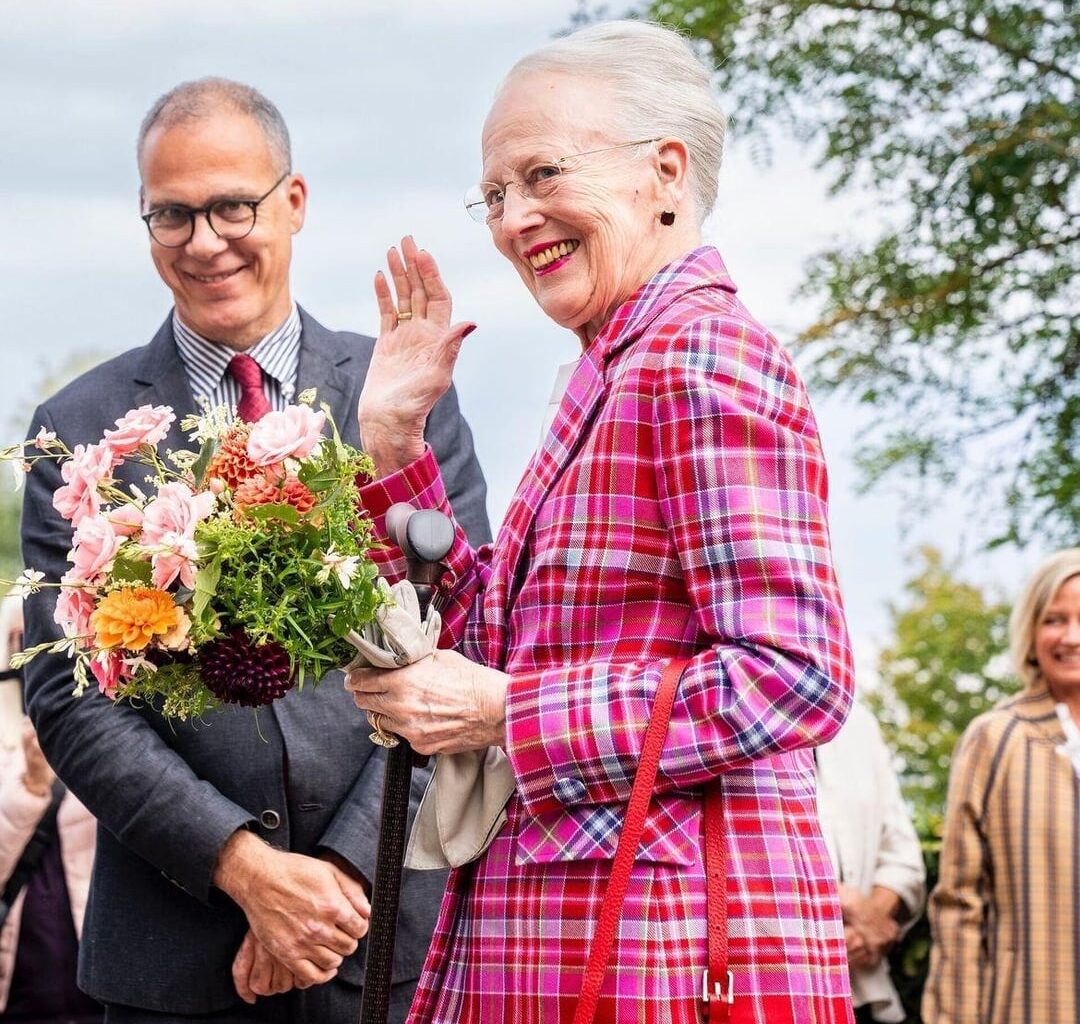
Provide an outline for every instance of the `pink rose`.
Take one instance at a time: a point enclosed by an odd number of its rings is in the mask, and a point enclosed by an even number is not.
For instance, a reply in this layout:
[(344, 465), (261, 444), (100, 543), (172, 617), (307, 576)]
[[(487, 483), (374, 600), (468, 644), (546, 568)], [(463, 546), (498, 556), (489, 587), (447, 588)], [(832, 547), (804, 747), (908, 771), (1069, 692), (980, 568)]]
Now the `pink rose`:
[(129, 537), (141, 528), (143, 520), (143, 512), (139, 507), (133, 504), (125, 504), (105, 512), (106, 517), (117, 535), (124, 537)]
[(117, 463), (108, 447), (103, 444), (76, 446), (71, 457), (61, 465), (61, 476), (65, 483), (55, 491), (52, 504), (62, 517), (68, 520), (76, 527), (86, 515), (96, 515), (101, 507), (101, 499), (97, 489), (100, 483), (111, 478), (112, 470)]
[(166, 534), (175, 534), (192, 540), (197, 523), (212, 514), (216, 497), (209, 491), (194, 493), (186, 483), (172, 482), (161, 487), (157, 495), (144, 509), (141, 541), (143, 545), (152, 546), (162, 543)]
[(132, 671), (125, 665), (122, 657), (118, 651), (113, 650), (102, 652), (90, 661), (91, 670), (98, 682), (99, 691), (111, 700), (115, 700), (116, 692), (120, 682), (130, 678)]
[(320, 440), (326, 417), (324, 412), (315, 412), (307, 405), (291, 405), (283, 411), (266, 413), (252, 428), (247, 447), (248, 457), (257, 465), (266, 466), (278, 463), (289, 457), (301, 459), (310, 454)]
[[(90, 618), (95, 606), (94, 592), (86, 589), (66, 586), (61, 588), (54, 611), (54, 620), (63, 630), (66, 637), (85, 637), (91, 633)], [(65, 575), (64, 582), (72, 582)]]
[(117, 536), (109, 520), (104, 515), (84, 516), (75, 530), (72, 550), (67, 554), (72, 565), (71, 574), (77, 580), (88, 583), (96, 583), (109, 568), (124, 539)]
[(109, 448), (118, 462), (133, 452), (142, 444), (154, 446), (166, 437), (175, 418), (173, 411), (170, 406), (156, 406), (144, 405), (137, 409), (132, 410), (116, 421), (115, 429), (106, 430), (102, 443)]
[(170, 532), (163, 535), (158, 543), (159, 547), (152, 557), (152, 580), (155, 587), (165, 591), (178, 577), (183, 587), (194, 590), (197, 554), (197, 547), (193, 539), (175, 532)]

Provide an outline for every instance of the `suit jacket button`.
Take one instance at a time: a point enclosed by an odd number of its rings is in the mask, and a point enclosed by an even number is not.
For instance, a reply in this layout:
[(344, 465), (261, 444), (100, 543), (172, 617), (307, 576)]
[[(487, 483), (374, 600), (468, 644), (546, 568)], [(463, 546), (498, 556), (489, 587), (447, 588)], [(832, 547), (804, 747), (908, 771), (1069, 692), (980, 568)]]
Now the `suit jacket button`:
[(271, 809), (267, 809), (262, 812), (260, 816), (260, 821), (263, 827), (268, 830), (273, 830), (279, 827), (281, 819), (279, 814), (275, 811)]

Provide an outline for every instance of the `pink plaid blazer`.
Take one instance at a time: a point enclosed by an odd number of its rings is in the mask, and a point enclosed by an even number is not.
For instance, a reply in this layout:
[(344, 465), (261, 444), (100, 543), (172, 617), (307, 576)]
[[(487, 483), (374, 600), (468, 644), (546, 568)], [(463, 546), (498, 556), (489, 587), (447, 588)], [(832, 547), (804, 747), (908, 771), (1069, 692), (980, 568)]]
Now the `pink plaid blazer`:
[[(579, 361), (547, 438), (528, 466), (494, 545), (471, 551), (460, 531), (443, 584), (444, 638), (475, 660), (509, 673), (507, 752), (518, 784), (503, 830), (480, 860), (452, 873), (410, 1020), (542, 1024), (571, 1019), (662, 665), (675, 656), (694, 656), (683, 675), (600, 1009), (605, 1021), (697, 1024), (707, 946), (699, 786), (720, 778), (727, 824), (730, 963), (734, 978), (733, 1023), (775, 1024), (851, 1021), (847, 963), (832, 871), (817, 825), (812, 747), (829, 739), (845, 719), (851, 698), (852, 668), (841, 602), (831, 563), (826, 515), (827, 471), (804, 387), (779, 344), (743, 309), (717, 251), (703, 247), (661, 271), (615, 314)], [(364, 487), (363, 500), (377, 520), (396, 499), (449, 510), (438, 469), (429, 453), (400, 473)], [(387, 557), (389, 576), (401, 570)]]

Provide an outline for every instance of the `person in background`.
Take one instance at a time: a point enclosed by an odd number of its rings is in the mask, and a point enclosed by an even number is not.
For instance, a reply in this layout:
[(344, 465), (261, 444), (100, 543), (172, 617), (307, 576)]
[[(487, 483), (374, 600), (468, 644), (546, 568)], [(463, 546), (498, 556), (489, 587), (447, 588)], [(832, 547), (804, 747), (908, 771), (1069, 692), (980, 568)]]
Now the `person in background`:
[(1055, 552), (1038, 567), (1021, 592), (1010, 617), (1010, 653), (1023, 690), (972, 721), (960, 739), (952, 763), (938, 882), (929, 904), (933, 953), (921, 1011), (926, 1024), (1075, 1024), (1080, 1018), (1080, 599), (1080, 547)]
[[(16, 721), (6, 720), (0, 745), (0, 887), (5, 891), (0, 912), (5, 915), (0, 933), (0, 1022), (15, 1024), (101, 1024), (103, 1007), (76, 987), (76, 964), (94, 854), (96, 825), (90, 813), (72, 794), (59, 790), (54, 774), (41, 752), (32, 725), (20, 712)], [(22, 598), (9, 595), (0, 604), (0, 670), (10, 671), (10, 656), (22, 648)], [(37, 841), (46, 843), (17, 895), (10, 892), (11, 880), (23, 859), (29, 844), (50, 812), (53, 799), (59, 799), (54, 825), (45, 828)], [(2, 685), (19, 685), (18, 678), (8, 678)]]
[[(702, 806), (705, 787), (722, 805), (732, 1024), (832, 1024), (851, 1020), (849, 981), (834, 875), (817, 824), (812, 748), (834, 736), (851, 705), (851, 655), (828, 537), (825, 460), (805, 389), (785, 351), (740, 302), (718, 251), (702, 243), (701, 226), (715, 199), (725, 125), (706, 70), (677, 33), (644, 23), (614, 22), (585, 28), (522, 59), (503, 82), (483, 129), (483, 180), (469, 200), (497, 246), (552, 321), (574, 332), (582, 349), (548, 433), (522, 477), (494, 546), (475, 549), (459, 529), (440, 588), (445, 639), (459, 646), (395, 671), (353, 670), (348, 683), (375, 726), (402, 735), (422, 754), (505, 749), (511, 776), (505, 822), (479, 857), (455, 867), (410, 1017), (417, 1022), (552, 1024), (573, 1017), (656, 692), (667, 665), (684, 660), (670, 724), (598, 1011), (601, 1021), (699, 1024), (705, 991), (713, 1010), (728, 1006), (726, 977), (709, 977)], [(407, 238), (391, 260), (376, 284), (382, 327), (359, 408), (361, 429), (378, 474), (360, 493), (378, 527), (395, 499), (451, 510), (437, 457), (419, 435), (425, 413), (447, 387), (468, 322), (451, 325), (451, 302), (433, 259)], [(386, 550), (386, 572), (401, 571)]]
[(822, 831), (837, 874), (857, 1022), (892, 1024), (905, 1020), (906, 1015), (889, 975), (887, 953), (921, 914), (925, 897), (926, 873), (920, 843), (901, 793), (888, 749), (873, 715), (857, 701), (839, 733), (830, 741), (816, 749), (819, 809)]

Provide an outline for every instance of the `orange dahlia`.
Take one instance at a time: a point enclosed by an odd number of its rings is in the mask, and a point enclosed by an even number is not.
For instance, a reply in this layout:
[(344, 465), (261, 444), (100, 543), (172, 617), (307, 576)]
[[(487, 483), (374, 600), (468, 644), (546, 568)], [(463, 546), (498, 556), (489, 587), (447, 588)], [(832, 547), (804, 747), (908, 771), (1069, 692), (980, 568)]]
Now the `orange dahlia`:
[(168, 594), (160, 590), (142, 587), (115, 590), (103, 598), (91, 616), (90, 622), (95, 634), (96, 646), (107, 649), (119, 647), (134, 651), (142, 651), (156, 636), (165, 636), (181, 624), (181, 611)]
[(282, 480), (268, 480), (262, 475), (252, 477), (240, 483), (233, 492), (234, 506), (239, 510), (255, 506), (269, 504), (290, 504), (302, 515), (310, 511), (316, 503), (316, 498), (312, 491), (292, 473)]
[(264, 468), (257, 465), (247, 456), (247, 445), (252, 425), (245, 422), (237, 422), (223, 438), (208, 467), (206, 475), (207, 479), (217, 478), (223, 480), (229, 488), (234, 490), (243, 481), (264, 472)]

